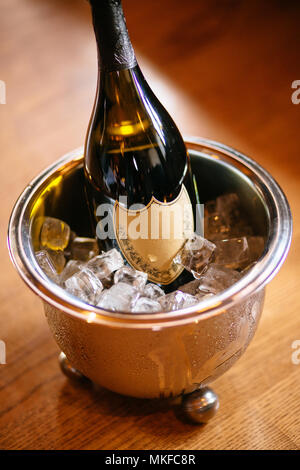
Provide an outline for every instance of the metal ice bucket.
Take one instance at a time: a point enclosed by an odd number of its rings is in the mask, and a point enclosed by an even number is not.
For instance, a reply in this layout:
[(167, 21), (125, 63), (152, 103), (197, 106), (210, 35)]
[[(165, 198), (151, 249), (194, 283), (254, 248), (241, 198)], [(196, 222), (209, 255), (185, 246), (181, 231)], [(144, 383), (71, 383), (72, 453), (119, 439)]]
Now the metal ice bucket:
[(27, 186), (16, 203), (10, 219), (8, 239), (11, 258), (20, 275), (30, 288), (42, 299), (48, 323), (57, 343), (74, 368), (93, 381), (113, 391), (130, 396), (147, 398), (170, 397), (190, 393), (208, 384), (229, 369), (244, 352), (254, 335), (263, 307), (264, 287), (278, 271), (287, 254), (291, 240), (292, 222), (289, 206), (284, 194), (272, 177), (254, 161), (227, 146), (198, 138), (191, 138), (186, 140), (192, 162), (193, 171), (198, 181), (201, 203), (227, 192), (236, 192), (239, 196), (243, 207), (247, 212), (256, 234), (265, 237), (265, 249), (257, 264), (239, 281), (225, 291), (195, 306), (170, 313), (140, 314), (126, 314), (106, 311), (86, 304), (72, 296), (45, 277), (35, 259), (34, 250), (38, 248), (39, 231), (44, 216), (52, 216), (65, 220), (78, 235), (87, 235), (89, 228), (83, 190), (83, 165), (82, 148), (74, 151), (63, 157), (42, 173)]

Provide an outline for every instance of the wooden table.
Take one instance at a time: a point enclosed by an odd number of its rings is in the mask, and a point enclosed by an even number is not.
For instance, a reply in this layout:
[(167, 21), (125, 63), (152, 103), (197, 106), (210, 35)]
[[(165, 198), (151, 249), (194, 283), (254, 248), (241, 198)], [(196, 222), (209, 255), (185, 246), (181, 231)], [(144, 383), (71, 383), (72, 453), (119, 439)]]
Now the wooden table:
[(60, 372), (57, 361), (58, 349), (49, 331), (40, 302), (22, 282), (9, 261), (5, 240), (9, 215), (15, 200), (28, 181), (61, 155), (83, 143), (94, 97), (96, 80), (96, 53), (88, 6), (83, 0), (1, 0), (0, 79), (6, 82), (6, 105), (0, 105), (1, 173), (1, 295), (0, 338), (7, 346), (7, 365), (0, 365), (0, 449), (300, 449), (300, 366), (292, 363), (292, 343), (300, 338), (300, 290), (299, 151), (300, 105), (291, 104), (292, 82), (300, 79), (299, 58), (299, 5), (295, 2), (234, 2), (191, 0), (150, 0), (123, 0), (132, 39), (145, 74), (159, 97), (173, 115), (182, 132), (222, 141), (247, 153), (269, 170), (283, 188), (290, 202), (294, 218), (294, 235), (290, 254), (281, 271), (268, 287), (264, 312), (256, 336), (245, 354), (231, 370), (213, 384), (222, 404), (217, 416), (205, 427), (189, 425), (177, 420), (172, 410), (159, 407), (152, 402), (130, 399), (102, 390), (93, 390), (71, 384)]

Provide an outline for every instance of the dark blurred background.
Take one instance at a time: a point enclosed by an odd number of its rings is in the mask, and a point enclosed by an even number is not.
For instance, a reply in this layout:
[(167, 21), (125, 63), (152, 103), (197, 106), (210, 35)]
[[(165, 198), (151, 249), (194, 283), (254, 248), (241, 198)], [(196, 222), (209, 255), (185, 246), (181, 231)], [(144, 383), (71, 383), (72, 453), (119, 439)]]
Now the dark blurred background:
[[(286, 0), (122, 0), (128, 26), (137, 57), (150, 84), (184, 134), (197, 135), (220, 141), (250, 155), (262, 165), (276, 178), (287, 194), (294, 216), (294, 239), (290, 255), (282, 270), (269, 287), (261, 330), (243, 361), (250, 365), (251, 351), (259, 351), (274, 345), (272, 353), (277, 362), (287, 364), (279, 370), (256, 362), (257, 373), (273, 384), (282, 379), (282, 373), (291, 374), (290, 345), (298, 334), (300, 300), (299, 296), (300, 232), (299, 212), (300, 106), (292, 103), (292, 82), (300, 79), (300, 1)], [(65, 382), (58, 371), (56, 360), (57, 350), (41, 312), (40, 302), (20, 280), (9, 261), (5, 241), (8, 219), (14, 202), (27, 183), (43, 169), (65, 153), (83, 144), (95, 94), (97, 70), (96, 49), (87, 0), (0, 0), (0, 79), (6, 83), (6, 104), (0, 104), (1, 183), (0, 188), (1, 259), (0, 284), (1, 295), (0, 338), (8, 344), (8, 363), (1, 402), (8, 411), (4, 414), (5, 430), (4, 447), (22, 446), (22, 438), (33, 428), (31, 442), (41, 448), (72, 445), (64, 429), (64, 411), (69, 405), (69, 399), (60, 388)], [(268, 421), (273, 414), (269, 398), (264, 399), (264, 388), (253, 419), (250, 410), (241, 408), (251, 419), (235, 423), (233, 409), (238, 398), (232, 396), (232, 389), (239, 386), (239, 377), (248, 369), (240, 364), (217, 385), (225, 398), (222, 419), (228, 415), (227, 435), (233, 434), (229, 440), (223, 436), (221, 422), (206, 438), (207, 446), (228, 445), (249, 447), (255, 442), (270, 448), (278, 441), (283, 449), (300, 439), (294, 427), (290, 427), (285, 413), (281, 420), (283, 432), (274, 431), (274, 423)], [(156, 436), (155, 417), (146, 430), (146, 435)], [(45, 413), (44, 431), (36, 413), (37, 407)], [(163, 441), (156, 441), (157, 448), (169, 441), (170, 425)], [(68, 388), (67, 392), (77, 404), (80, 395)], [(99, 417), (88, 413), (81, 418), (95, 420), (95, 431)], [(131, 428), (134, 436), (139, 436), (140, 420), (135, 428), (134, 420)], [(77, 414), (75, 404), (71, 412), (81, 416), (83, 404), (79, 402)], [(119, 431), (119, 440), (113, 445), (126, 446)], [(97, 405), (84, 396), (91, 410)], [(176, 448), (188, 448), (178, 439)], [(34, 401), (28, 404), (25, 397), (33, 395)], [(63, 406), (56, 404), (59, 393)], [(200, 440), (189, 445), (201, 447)], [(241, 394), (241, 402), (250, 396)], [(213, 441), (216, 432), (220, 443)], [(188, 439), (185, 429), (181, 438)], [(49, 435), (49, 419), (53, 424)], [(296, 410), (292, 399), (290, 409)], [(16, 404), (21, 402), (21, 414)], [(241, 431), (237, 441), (236, 429)], [(34, 431), (40, 440), (35, 442)], [(96, 430), (93, 438), (98, 443)], [(87, 431), (83, 422), (82, 432)]]
[[(151, 85), (170, 112), (183, 132), (223, 141), (251, 154), (255, 158), (271, 166), (293, 160), (293, 172), (299, 168), (297, 142), (299, 133), (300, 107), (291, 103), (291, 83), (300, 77), (300, 1), (258, 0), (123, 0), (129, 31), (140, 63)], [(1, 0), (0, 67), (0, 79), (5, 81), (7, 86), (7, 105), (1, 107), (1, 148), (11, 149), (11, 156), (18, 164), (25, 159), (31, 162), (25, 169), (25, 181), (64, 152), (82, 144), (93, 102), (96, 82), (96, 53), (88, 2), (84, 0)]]

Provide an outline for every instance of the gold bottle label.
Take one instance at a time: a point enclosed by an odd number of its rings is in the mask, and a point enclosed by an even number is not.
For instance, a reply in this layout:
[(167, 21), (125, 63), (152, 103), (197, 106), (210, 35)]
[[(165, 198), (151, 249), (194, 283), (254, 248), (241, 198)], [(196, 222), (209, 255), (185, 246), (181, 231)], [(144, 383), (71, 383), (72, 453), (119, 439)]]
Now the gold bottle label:
[(183, 270), (182, 266), (174, 263), (173, 259), (182, 247), (187, 239), (194, 232), (194, 223), (192, 205), (186, 189), (183, 184), (181, 190), (175, 200), (167, 203), (158, 201), (154, 196), (146, 207), (141, 208), (127, 209), (117, 201), (114, 206), (113, 216), (115, 236), (122, 253), (130, 265), (137, 270), (146, 272), (150, 281), (165, 285), (169, 284), (177, 278)]

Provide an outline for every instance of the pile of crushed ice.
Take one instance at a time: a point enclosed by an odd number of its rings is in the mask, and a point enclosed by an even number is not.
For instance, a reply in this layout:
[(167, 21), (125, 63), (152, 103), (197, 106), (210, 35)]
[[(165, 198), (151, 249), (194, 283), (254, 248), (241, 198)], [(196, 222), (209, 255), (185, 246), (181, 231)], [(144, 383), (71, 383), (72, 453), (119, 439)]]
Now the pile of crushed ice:
[(50, 279), (64, 288), (71, 294), (89, 304), (113, 311), (121, 311), (139, 313), (146, 313), (162, 311), (172, 311), (194, 305), (209, 296), (213, 296), (232, 285), (242, 277), (244, 271), (253, 265), (262, 253), (264, 245), (263, 237), (253, 235), (252, 228), (242, 213), (237, 194), (227, 194), (205, 204), (205, 215), (204, 222), (206, 239), (196, 234), (188, 240), (172, 262), (181, 265), (193, 275), (194, 280), (180, 287), (174, 292), (167, 294), (157, 285), (147, 282), (147, 274), (136, 270), (125, 264), (119, 251), (115, 249), (99, 254), (97, 239), (78, 237), (64, 221), (47, 216), (43, 223), (40, 234), (40, 250), (36, 252), (36, 258), (41, 268)]

